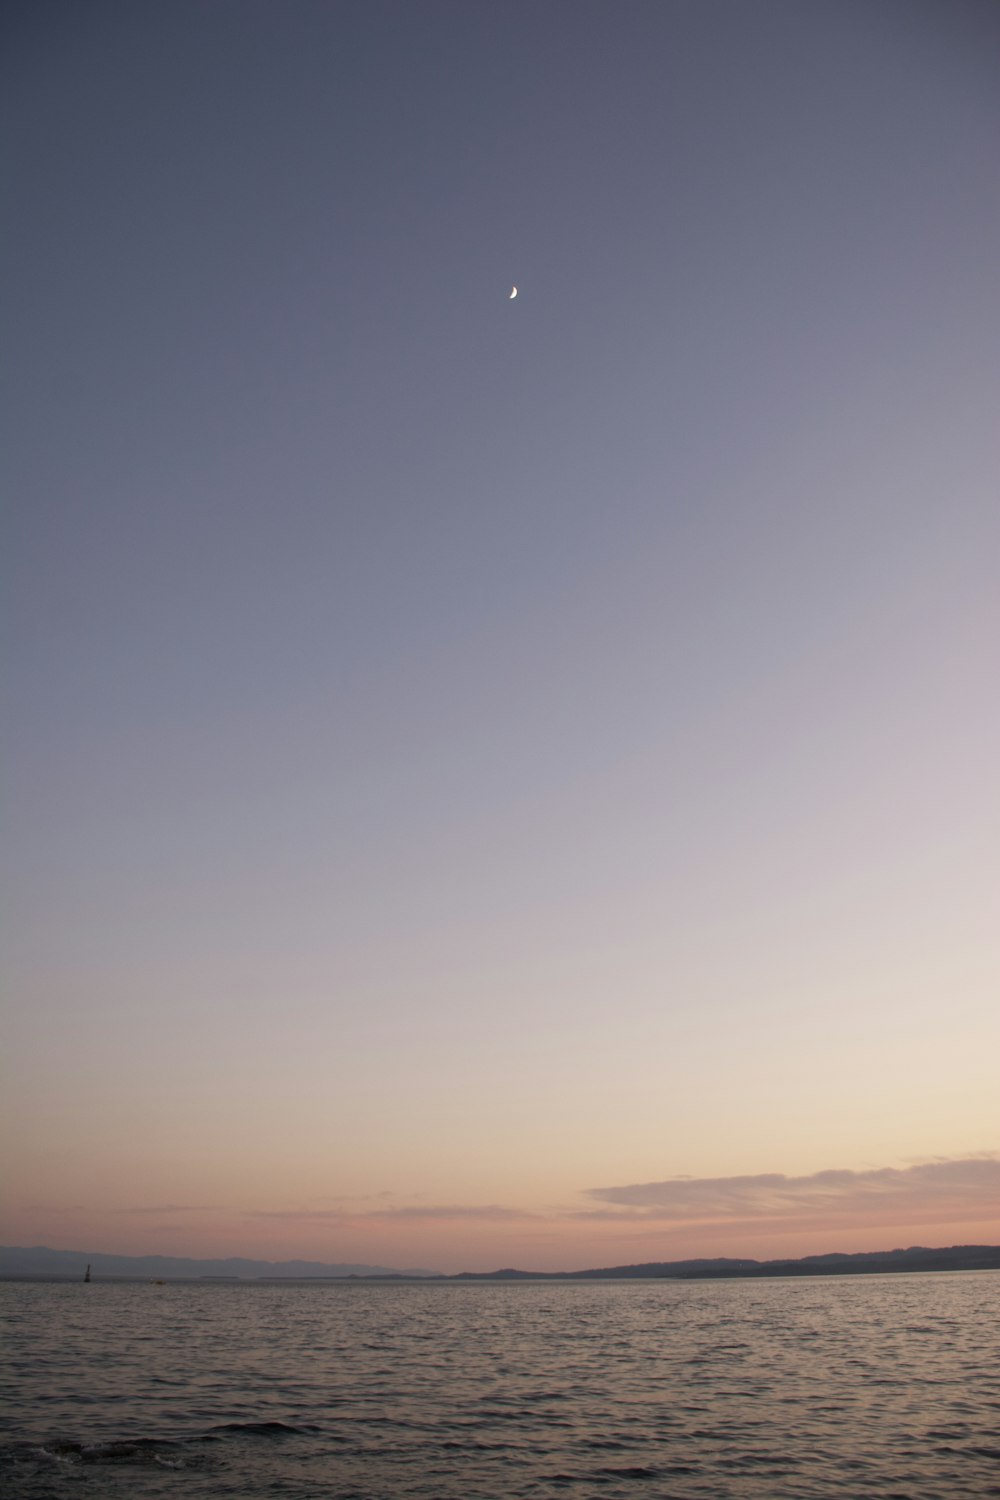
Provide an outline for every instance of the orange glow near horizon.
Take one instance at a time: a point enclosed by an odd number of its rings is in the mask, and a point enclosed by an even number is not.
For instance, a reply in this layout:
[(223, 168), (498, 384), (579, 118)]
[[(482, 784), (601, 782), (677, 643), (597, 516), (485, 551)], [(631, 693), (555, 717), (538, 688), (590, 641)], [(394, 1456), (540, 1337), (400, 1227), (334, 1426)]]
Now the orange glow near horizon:
[[(665, 1219), (612, 1211), (605, 1215), (582, 1202), (574, 1208), (521, 1210), (499, 1205), (440, 1205), (381, 1201), (287, 1209), (220, 1208), (207, 1205), (145, 1204), (130, 1208), (70, 1207), (56, 1211), (30, 1204), (6, 1217), (6, 1237), (13, 1242), (123, 1254), (163, 1254), (209, 1258), (301, 1259), (326, 1263), (360, 1263), (451, 1272), (502, 1268), (569, 1270), (606, 1265), (718, 1257), (776, 1259), (838, 1251), (883, 1250), (910, 1246), (1000, 1242), (1000, 1160), (993, 1156), (891, 1170), (889, 1199), (864, 1204), (880, 1174), (838, 1173), (842, 1202), (823, 1208), (793, 1200), (810, 1195), (814, 1179), (792, 1179), (786, 1211), (745, 1202), (741, 1213), (723, 1207)], [(754, 1179), (685, 1180), (679, 1183), (687, 1196), (736, 1194), (746, 1199), (774, 1192)]]

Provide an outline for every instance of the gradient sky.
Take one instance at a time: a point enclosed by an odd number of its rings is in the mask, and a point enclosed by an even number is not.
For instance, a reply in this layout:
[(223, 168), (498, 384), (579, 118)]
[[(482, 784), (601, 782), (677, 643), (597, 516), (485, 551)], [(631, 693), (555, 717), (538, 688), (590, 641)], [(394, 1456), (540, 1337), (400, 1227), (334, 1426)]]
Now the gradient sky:
[(447, 1269), (605, 1264), (699, 1254), (772, 1255), (1000, 1239), (1000, 795), (1000, 10), (992, 0), (505, 0), (28, 2), (3, 8), (5, 676), (5, 1241), (122, 1252), (301, 1256)]

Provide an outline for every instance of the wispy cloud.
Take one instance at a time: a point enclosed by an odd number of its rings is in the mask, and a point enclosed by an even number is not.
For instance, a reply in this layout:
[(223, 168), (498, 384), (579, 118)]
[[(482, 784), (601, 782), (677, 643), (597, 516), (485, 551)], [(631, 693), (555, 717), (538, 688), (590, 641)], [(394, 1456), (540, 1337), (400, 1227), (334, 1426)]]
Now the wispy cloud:
[(537, 1216), (525, 1210), (497, 1205), (412, 1205), (373, 1211), (363, 1217), (384, 1220), (400, 1219), (419, 1220), (465, 1220), (506, 1221), (530, 1219)]
[(219, 1207), (212, 1205), (195, 1205), (169, 1204), (128, 1206), (110, 1211), (118, 1215), (141, 1216), (155, 1215), (159, 1216), (182, 1215), (205, 1213), (220, 1213)]
[(387, 1193), (320, 1200), (301, 1206), (226, 1208), (202, 1204), (153, 1204), (117, 1210), (119, 1214), (157, 1220), (157, 1232), (185, 1229), (189, 1219), (212, 1214), (223, 1220), (335, 1230), (410, 1224), (413, 1228), (465, 1224), (521, 1225), (521, 1234), (559, 1236), (569, 1221), (615, 1226), (631, 1238), (680, 1234), (703, 1225), (722, 1235), (741, 1234), (755, 1227), (783, 1233), (911, 1224), (973, 1223), (995, 1219), (1000, 1211), (1000, 1153), (986, 1152), (975, 1156), (919, 1162), (897, 1167), (825, 1170), (797, 1177), (776, 1173), (720, 1177), (682, 1177), (585, 1189), (586, 1207), (564, 1205), (543, 1210), (492, 1203), (472, 1204), (400, 1202)]
[(356, 1217), (339, 1208), (326, 1209), (308, 1208), (300, 1208), (267, 1210), (263, 1209), (250, 1209), (242, 1211), (238, 1216), (242, 1219), (280, 1221), (295, 1223), (318, 1223), (325, 1224), (345, 1222)]
[(804, 1176), (787, 1176), (779, 1173), (713, 1178), (676, 1178), (660, 1181), (588, 1189), (585, 1195), (601, 1206), (578, 1211), (576, 1217), (597, 1220), (678, 1222), (699, 1223), (728, 1221), (801, 1219), (805, 1217), (864, 1219), (911, 1217), (925, 1219), (975, 1217), (978, 1212), (995, 1211), (1000, 1200), (1000, 1160), (994, 1154), (953, 1160), (924, 1162), (901, 1168), (888, 1167), (862, 1170), (826, 1170)]
[(464, 1221), (475, 1220), (495, 1222), (518, 1221), (537, 1217), (525, 1210), (497, 1205), (411, 1205), (372, 1209), (352, 1210), (344, 1208), (299, 1208), (268, 1210), (247, 1210), (240, 1216), (247, 1219), (308, 1223), (348, 1223), (355, 1225), (376, 1221), (382, 1223), (394, 1221)]

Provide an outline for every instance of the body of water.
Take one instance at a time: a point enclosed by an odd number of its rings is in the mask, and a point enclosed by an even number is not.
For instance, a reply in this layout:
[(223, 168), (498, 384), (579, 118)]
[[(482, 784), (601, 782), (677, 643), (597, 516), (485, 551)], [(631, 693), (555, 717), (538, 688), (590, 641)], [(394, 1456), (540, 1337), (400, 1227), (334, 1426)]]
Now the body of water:
[(253, 1285), (8, 1283), (1, 1288), (4, 1320), (0, 1485), (8, 1500), (143, 1500), (147, 1497), (331, 1500), (532, 1500), (547, 1496), (602, 1500), (724, 1500), (728, 1497), (942, 1500), (1000, 1495), (1000, 1272), (794, 1280), (697, 1282)]

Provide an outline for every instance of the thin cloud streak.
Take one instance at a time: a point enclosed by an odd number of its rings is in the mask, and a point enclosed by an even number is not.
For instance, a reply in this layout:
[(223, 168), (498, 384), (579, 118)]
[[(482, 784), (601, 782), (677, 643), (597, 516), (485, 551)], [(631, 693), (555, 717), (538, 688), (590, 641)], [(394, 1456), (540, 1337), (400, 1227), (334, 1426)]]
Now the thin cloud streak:
[(133, 1216), (220, 1213), (219, 1207), (214, 1205), (196, 1205), (174, 1204), (167, 1204), (130, 1206), (109, 1210), (116, 1215)]
[(237, 1216), (245, 1220), (356, 1227), (402, 1223), (424, 1224), (475, 1223), (557, 1225), (569, 1222), (615, 1225), (623, 1229), (660, 1233), (695, 1225), (742, 1226), (765, 1223), (789, 1231), (848, 1221), (883, 1225), (970, 1220), (994, 1214), (1000, 1199), (1000, 1154), (986, 1153), (973, 1157), (916, 1163), (902, 1168), (830, 1169), (796, 1177), (777, 1173), (715, 1178), (686, 1178), (586, 1189), (593, 1206), (581, 1208), (561, 1207), (543, 1211), (498, 1204), (408, 1204), (365, 1209), (329, 1208), (247, 1209)]
[(534, 1219), (539, 1216), (526, 1210), (495, 1205), (475, 1206), (443, 1205), (439, 1206), (410, 1206), (374, 1211), (362, 1216), (367, 1219), (386, 1220), (475, 1220), (508, 1222)]
[(687, 1178), (587, 1189), (587, 1196), (602, 1206), (574, 1212), (574, 1217), (591, 1221), (693, 1223), (762, 1220), (814, 1220), (822, 1217), (877, 1219), (904, 1217), (956, 1217), (984, 1210), (995, 1211), (1000, 1197), (1000, 1161), (995, 1154), (961, 1159), (925, 1162), (902, 1168), (882, 1168), (862, 1170), (831, 1169), (799, 1177), (776, 1173), (717, 1178)]
[(357, 1225), (371, 1222), (384, 1223), (388, 1221), (419, 1221), (442, 1222), (461, 1220), (504, 1222), (534, 1219), (539, 1216), (527, 1210), (496, 1205), (453, 1205), (412, 1205), (355, 1211), (344, 1209), (318, 1209), (248, 1210), (240, 1214), (241, 1218), (323, 1223), (339, 1222)]
[(252, 1209), (241, 1211), (237, 1217), (246, 1220), (259, 1220), (326, 1224), (351, 1222), (365, 1215), (354, 1215), (339, 1209), (278, 1209), (274, 1210)]

